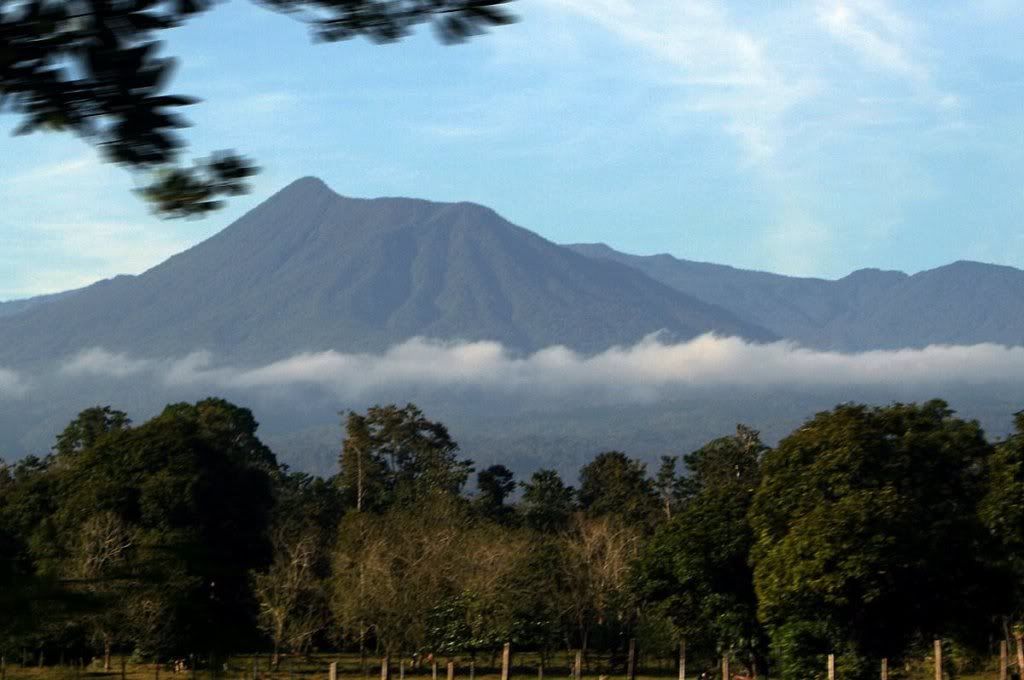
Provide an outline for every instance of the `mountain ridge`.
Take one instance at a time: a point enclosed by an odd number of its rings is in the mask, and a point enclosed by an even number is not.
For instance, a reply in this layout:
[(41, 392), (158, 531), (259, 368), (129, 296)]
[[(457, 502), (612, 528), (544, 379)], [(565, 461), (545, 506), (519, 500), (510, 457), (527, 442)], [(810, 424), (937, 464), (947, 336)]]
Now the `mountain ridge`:
[(612, 345), (632, 343), (653, 332), (666, 331), (672, 338), (685, 339), (708, 332), (772, 341), (776, 336), (719, 308), (683, 294), (624, 265), (586, 258), (509, 222), (490, 209), (473, 203), (442, 203), (402, 198), (357, 199), (340, 196), (316, 178), (303, 178), (288, 185), (222, 231), (138, 275), (117, 277), (92, 284), (69, 298), (52, 300), (0, 320), (0, 365), (18, 365), (60, 357), (94, 346), (135, 356), (178, 356), (201, 349), (249, 362), (275, 360), (306, 350), (380, 351), (415, 336), (453, 340), (495, 340), (522, 352), (560, 344), (585, 352), (601, 351)]
[(589, 257), (605, 259), (634, 267), (654, 279), (704, 301), (722, 307), (781, 336), (811, 348), (845, 351), (863, 351), (926, 346), (932, 344), (973, 344), (988, 342), (1009, 345), (1024, 345), (1024, 305), (1024, 271), (1013, 267), (962, 260), (914, 274), (866, 267), (838, 279), (804, 278), (683, 259), (667, 254), (641, 256), (620, 252), (604, 244), (576, 243), (565, 246)]

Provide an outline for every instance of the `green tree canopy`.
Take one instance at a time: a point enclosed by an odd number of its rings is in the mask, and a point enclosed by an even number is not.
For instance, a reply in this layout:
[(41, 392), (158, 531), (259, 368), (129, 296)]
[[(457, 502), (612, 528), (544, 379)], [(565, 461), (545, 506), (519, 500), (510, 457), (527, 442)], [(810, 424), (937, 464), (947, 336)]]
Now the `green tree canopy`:
[(371, 407), (365, 414), (349, 413), (346, 420), (346, 436), (340, 457), (340, 472), (338, 482), (349, 503), (358, 510), (382, 510), (397, 501), (411, 501), (422, 496), (437, 493), (457, 495), (462, 490), (472, 469), (472, 462), (458, 458), (458, 446), (443, 424), (428, 420), (413, 403), (401, 407), (391, 405)]
[(749, 558), (753, 537), (747, 515), (760, 480), (760, 460), (766, 450), (756, 431), (740, 426), (735, 435), (715, 440), (685, 457), (686, 474), (681, 481), (683, 492), (677, 511), (669, 522), (661, 525), (646, 547), (638, 568), (638, 587), (647, 602), (670, 617), (687, 639), (691, 650), (712, 661), (727, 653), (731, 654), (755, 676), (767, 670), (767, 639), (757, 620), (757, 604)]
[(76, 452), (93, 445), (100, 437), (112, 431), (126, 429), (131, 423), (126, 413), (115, 410), (108, 406), (96, 406), (82, 411), (58, 436), (54, 450), (58, 455), (66, 457)]
[(998, 545), (997, 566), (1007, 573), (1010, 582), (1005, 597), (999, 599), (1002, 604), (1000, 613), (1011, 622), (1011, 629), (1016, 639), (1018, 666), (1024, 670), (1024, 411), (1015, 416), (1015, 433), (1005, 441), (998, 444), (989, 462), (989, 488), (981, 507), (982, 518)]
[(526, 525), (538, 531), (546, 532), (559, 531), (567, 528), (574, 509), (575, 491), (566, 485), (555, 470), (543, 469), (535, 472), (527, 482), (521, 482), (523, 493), (519, 507)]
[[(103, 616), (78, 617), (79, 621), (89, 620), (103, 638), (153, 651), (215, 651), (233, 648), (246, 632), (235, 624), (253, 609), (247, 574), (270, 561), (266, 532), (272, 505), (273, 455), (257, 440), (251, 412), (214, 398), (193, 404), (174, 404), (141, 426), (112, 428), (81, 449), (59, 452), (46, 462), (44, 475), (49, 481), (50, 505), (44, 519), (31, 531), (29, 540), (42, 573), (61, 579), (69, 593), (96, 598)], [(92, 421), (98, 411), (90, 410), (76, 421)]]
[(750, 515), (756, 541), (752, 553), (760, 616), (769, 628), (781, 677), (809, 678), (821, 675), (821, 658), (828, 653), (837, 653), (844, 678), (871, 677), (879, 657), (898, 657), (914, 639), (984, 632), (991, 604), (985, 587), (992, 582), (984, 574), (985, 537), (976, 510), (985, 488), (984, 463), (991, 449), (977, 423), (958, 419), (943, 401), (933, 401), (919, 405), (896, 404), (882, 409), (850, 404), (817, 415), (766, 455)]
[(509, 520), (513, 514), (513, 510), (510, 506), (506, 505), (506, 501), (516, 488), (513, 472), (505, 466), (497, 463), (477, 473), (477, 493), (474, 499), (474, 507), (481, 515), (495, 522), (503, 523)]
[(602, 452), (581, 469), (578, 499), (581, 509), (589, 516), (595, 517), (610, 514), (618, 516), (632, 523), (643, 523), (649, 520), (658, 506), (651, 481), (647, 477), (645, 464), (618, 451)]

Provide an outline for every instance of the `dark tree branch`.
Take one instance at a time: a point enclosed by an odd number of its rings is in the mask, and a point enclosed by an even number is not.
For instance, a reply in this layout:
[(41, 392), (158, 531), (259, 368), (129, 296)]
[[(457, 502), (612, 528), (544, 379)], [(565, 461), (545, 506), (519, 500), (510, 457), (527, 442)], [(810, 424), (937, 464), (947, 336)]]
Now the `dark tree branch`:
[[(165, 92), (175, 60), (158, 56), (157, 32), (177, 26), (212, 6), (210, 0), (0, 0), (0, 110), (21, 116), (16, 135), (42, 131), (72, 131), (98, 148), (107, 160), (147, 176), (148, 180), (139, 192), (164, 217), (202, 216), (222, 206), (223, 198), (248, 191), (247, 181), (258, 169), (240, 155), (223, 151), (190, 167), (180, 164), (185, 144), (178, 131), (190, 125), (178, 111), (198, 100)], [(491, 27), (512, 23), (513, 17), (502, 7), (513, 0), (259, 0), (263, 5), (308, 22), (315, 38), (334, 42), (362, 36), (380, 44), (405, 38), (416, 25), (430, 22), (444, 43), (458, 43)]]

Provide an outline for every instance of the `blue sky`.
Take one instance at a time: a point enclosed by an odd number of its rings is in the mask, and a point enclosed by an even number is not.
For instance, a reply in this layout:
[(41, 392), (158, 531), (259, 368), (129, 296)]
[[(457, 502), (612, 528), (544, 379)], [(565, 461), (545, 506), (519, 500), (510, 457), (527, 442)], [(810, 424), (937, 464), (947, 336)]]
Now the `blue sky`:
[[(130, 194), (131, 175), (99, 162), (90, 147), (65, 135), (0, 136), (0, 300), (65, 289), (123, 272), (135, 274), (215, 232), (299, 175), (319, 175), (341, 194), (477, 201), (556, 242), (603, 241), (626, 251), (672, 255), (794, 274), (836, 277), (867, 266), (917, 271), (962, 258), (1024, 266), (1024, 3), (996, 0), (905, 3), (870, 0), (786, 2), (715, 2), (676, 0), (520, 0), (512, 5), (522, 21), (461, 46), (444, 48), (426, 31), (399, 45), (376, 46), (363, 41), (314, 45), (301, 24), (240, 0), (231, 0), (170, 35), (165, 52), (182, 57), (172, 90), (205, 99), (188, 110), (193, 155), (235, 147), (264, 166), (253, 193), (203, 221), (160, 221)], [(0, 117), (0, 133), (9, 133), (16, 120)]]

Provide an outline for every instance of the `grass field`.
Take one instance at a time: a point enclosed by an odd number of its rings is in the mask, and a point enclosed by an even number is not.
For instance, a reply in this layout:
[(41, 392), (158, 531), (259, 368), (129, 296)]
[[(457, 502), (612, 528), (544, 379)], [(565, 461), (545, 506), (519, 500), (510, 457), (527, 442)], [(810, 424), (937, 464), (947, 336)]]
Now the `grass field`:
[[(380, 680), (380, 659), (367, 659), (365, 673), (358, 654), (315, 654), (308, 658), (283, 658), (277, 670), (271, 669), (269, 655), (235, 656), (215, 670), (201, 665), (194, 673), (191, 669), (175, 673), (169, 663), (161, 664), (159, 670), (154, 663), (137, 663), (126, 659), (124, 680), (154, 680), (158, 677), (167, 680), (208, 680), (215, 678), (222, 680), (281, 680), (322, 678), (327, 680), (330, 662), (338, 663), (338, 680)], [(59, 680), (98, 679), (121, 680), (121, 658), (113, 657), (111, 671), (103, 672), (101, 659), (76, 665), (38, 667), (7, 663), (6, 680), (54, 679)], [(636, 680), (676, 680), (678, 676), (673, 663), (666, 659), (645, 662)], [(516, 680), (538, 680), (539, 656), (531, 654), (521, 654), (514, 657), (512, 677)], [(569, 655), (559, 654), (547, 663), (544, 680), (571, 680)], [(583, 673), (584, 678), (590, 680), (624, 680), (622, 670), (599, 661)], [(489, 658), (478, 658), (472, 670), (473, 680), (499, 680), (501, 674)], [(417, 669), (406, 659), (406, 680), (433, 680), (430, 664), (424, 663)], [(469, 680), (471, 671), (469, 658), (455, 659), (455, 680)], [(998, 680), (998, 672), (994, 667), (988, 672), (957, 675), (954, 680)], [(933, 672), (924, 663), (904, 680), (934, 680)], [(438, 660), (437, 680), (447, 680), (446, 657)], [(399, 680), (402, 673), (396, 660), (391, 666), (391, 680)], [(703, 669), (695, 668), (687, 674), (687, 680), (695, 680)], [(720, 680), (719, 672), (712, 675), (710, 680)]]

